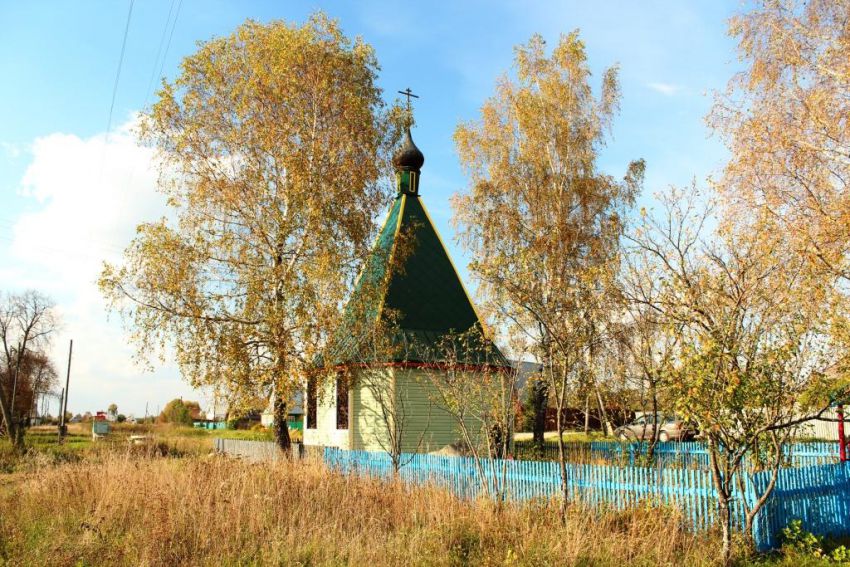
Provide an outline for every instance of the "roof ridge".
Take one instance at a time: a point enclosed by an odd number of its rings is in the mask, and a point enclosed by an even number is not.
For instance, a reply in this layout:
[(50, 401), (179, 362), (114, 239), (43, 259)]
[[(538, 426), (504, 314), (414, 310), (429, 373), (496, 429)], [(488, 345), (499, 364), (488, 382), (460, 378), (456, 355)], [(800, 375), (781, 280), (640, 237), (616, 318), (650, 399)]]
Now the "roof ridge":
[[(387, 267), (386, 272), (382, 275), (383, 283), (388, 286), (393, 275), (392, 266), (393, 260), (398, 243), (398, 238), (401, 228), (405, 207), (407, 200), (407, 194), (401, 193), (399, 196), (400, 201), (399, 210), (397, 214), (396, 227), (393, 233), (391, 245), (386, 263)], [(385, 288), (382, 292), (375, 319), (376, 324), (380, 322), (383, 313), (387, 295), (387, 291)]]

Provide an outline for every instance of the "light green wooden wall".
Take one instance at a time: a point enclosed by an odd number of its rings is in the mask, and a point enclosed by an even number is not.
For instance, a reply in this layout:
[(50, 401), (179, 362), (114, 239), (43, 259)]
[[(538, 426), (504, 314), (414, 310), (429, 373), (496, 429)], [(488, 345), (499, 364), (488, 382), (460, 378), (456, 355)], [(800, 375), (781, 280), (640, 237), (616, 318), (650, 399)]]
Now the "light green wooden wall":
[(392, 369), (363, 369), (356, 374), (355, 381), (351, 389), (351, 420), (352, 426), (351, 437), (353, 450), (377, 451), (384, 451), (389, 445), (387, 430), (378, 400), (378, 396), (384, 396), (388, 399), (392, 399), (394, 390)]
[[(394, 400), (397, 414), (403, 421), (402, 447), (404, 452), (433, 452), (462, 439), (455, 419), (441, 408), (437, 394), (427, 375), (423, 371), (415, 369), (372, 369), (359, 371), (356, 383), (352, 389), (352, 450), (382, 451), (390, 446), (385, 423), (377, 397), (384, 396), (388, 400)], [(467, 426), (473, 432), (481, 426), (473, 419), (467, 419)]]

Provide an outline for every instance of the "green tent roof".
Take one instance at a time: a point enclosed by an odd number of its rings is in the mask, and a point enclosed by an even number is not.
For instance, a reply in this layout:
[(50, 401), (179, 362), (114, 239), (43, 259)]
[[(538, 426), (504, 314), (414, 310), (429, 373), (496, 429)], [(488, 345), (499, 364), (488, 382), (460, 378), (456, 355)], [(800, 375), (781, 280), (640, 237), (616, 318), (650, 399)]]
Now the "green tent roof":
[[(406, 171), (396, 163), (399, 173), (399, 191), (346, 307), (343, 323), (334, 336), (321, 364), (333, 366), (355, 363), (434, 362), (446, 345), (447, 338), (475, 329), (483, 332), (483, 326), (418, 193), (419, 171)], [(507, 362), (497, 348), (487, 338), (476, 347), (466, 346), (463, 353), (454, 350), (458, 362), (507, 366)], [(391, 335), (385, 343), (395, 347), (386, 352), (394, 353), (382, 355), (369, 348), (369, 337), (378, 322), (383, 322), (387, 333)]]

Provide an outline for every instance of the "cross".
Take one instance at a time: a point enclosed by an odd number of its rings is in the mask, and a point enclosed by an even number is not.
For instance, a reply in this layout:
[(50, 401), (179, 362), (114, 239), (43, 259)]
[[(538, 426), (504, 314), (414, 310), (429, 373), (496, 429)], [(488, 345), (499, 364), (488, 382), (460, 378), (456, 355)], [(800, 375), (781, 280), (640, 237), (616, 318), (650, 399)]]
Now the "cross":
[(404, 91), (397, 91), (398, 93), (403, 95), (407, 97), (407, 107), (408, 111), (410, 110), (411, 106), (411, 97), (415, 98), (419, 98), (419, 96), (414, 94), (413, 93), (409, 87)]

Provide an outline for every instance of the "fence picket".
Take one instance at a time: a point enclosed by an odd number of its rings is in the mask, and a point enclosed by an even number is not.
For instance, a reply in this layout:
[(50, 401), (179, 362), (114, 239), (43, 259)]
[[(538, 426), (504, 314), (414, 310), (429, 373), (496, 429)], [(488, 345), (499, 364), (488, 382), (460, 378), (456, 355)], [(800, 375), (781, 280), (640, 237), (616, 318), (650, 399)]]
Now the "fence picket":
[[(686, 523), (694, 530), (707, 530), (717, 519), (717, 500), (704, 446), (700, 443), (659, 444), (657, 462), (647, 467), (624, 466), (596, 463), (634, 462), (636, 443), (625, 447), (619, 443), (592, 442), (588, 451), (593, 459), (567, 463), (569, 498), (598, 512), (611, 508), (620, 510), (642, 504), (674, 506), (681, 510)], [(831, 462), (837, 453), (836, 443), (794, 444), (787, 461), (800, 467), (781, 469), (773, 492), (756, 518), (755, 537), (760, 550), (778, 545), (778, 533), (793, 519), (802, 519), (806, 529), (816, 534), (836, 536), (850, 535), (850, 464)], [(506, 460), (485, 464), (485, 478), (491, 489), (499, 486), (506, 498), (513, 500), (556, 499), (561, 489), (560, 465), (553, 461)], [(480, 479), (472, 458), (404, 454), (400, 477), (406, 482), (439, 486), (462, 498), (471, 499), (481, 494)], [(322, 454), (327, 467), (341, 473), (384, 479), (393, 478), (391, 462), (387, 454), (325, 448)], [(275, 443), (216, 438), (214, 442), (215, 451), (254, 460), (277, 460), (280, 454)], [(762, 493), (770, 480), (771, 471), (762, 471), (747, 477), (744, 496), (739, 494), (733, 505), (734, 522), (740, 530), (744, 525), (743, 497), (751, 498)], [(499, 485), (503, 466), (505, 471), (504, 485)], [(571, 456), (579, 452), (571, 447)]]

